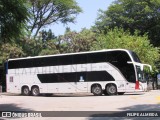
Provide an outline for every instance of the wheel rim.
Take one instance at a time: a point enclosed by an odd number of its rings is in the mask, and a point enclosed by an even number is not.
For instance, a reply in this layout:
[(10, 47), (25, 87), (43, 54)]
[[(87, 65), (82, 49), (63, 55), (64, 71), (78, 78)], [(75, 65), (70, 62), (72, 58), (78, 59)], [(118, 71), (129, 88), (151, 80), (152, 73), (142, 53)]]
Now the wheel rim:
[(116, 92), (116, 90), (115, 85), (114, 87), (113, 85), (109, 87), (108, 91), (113, 94), (117, 93)]
[(101, 93), (101, 88), (99, 87), (95, 87), (94, 89), (94, 93), (99, 94)]
[(34, 88), (32, 92), (33, 95), (38, 95), (39, 93), (39, 92), (38, 88)]
[(23, 92), (26, 96), (29, 92), (28, 88), (24, 88)]

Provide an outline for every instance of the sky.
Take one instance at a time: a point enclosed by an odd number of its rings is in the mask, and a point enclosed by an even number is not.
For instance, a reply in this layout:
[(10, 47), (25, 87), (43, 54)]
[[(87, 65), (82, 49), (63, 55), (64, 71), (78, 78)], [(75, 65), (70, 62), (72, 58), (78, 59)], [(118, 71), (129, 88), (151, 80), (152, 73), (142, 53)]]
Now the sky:
[(63, 35), (65, 31), (66, 27), (69, 27), (72, 31), (76, 31), (79, 32), (83, 29), (81, 28), (86, 28), (88, 29), (92, 27), (90, 26), (93, 26), (95, 22), (97, 17), (98, 17), (98, 11), (99, 9), (106, 10), (107, 10), (108, 6), (111, 5), (112, 2), (116, 0), (76, 0), (76, 1), (83, 11), (83, 12), (77, 15), (76, 19), (76, 23), (69, 23), (66, 25), (61, 24), (61, 23), (51, 25), (51, 27), (47, 27), (47, 28), (52, 30), (52, 31), (56, 36), (61, 35)]

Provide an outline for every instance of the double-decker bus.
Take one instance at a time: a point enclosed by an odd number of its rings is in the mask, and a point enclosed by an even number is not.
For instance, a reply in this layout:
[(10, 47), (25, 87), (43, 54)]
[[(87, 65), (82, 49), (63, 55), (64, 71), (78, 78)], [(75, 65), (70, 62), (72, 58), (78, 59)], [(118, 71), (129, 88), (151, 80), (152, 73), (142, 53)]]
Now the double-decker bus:
[(6, 62), (5, 66), (6, 70), (6, 82), (7, 92), (12, 93), (20, 93), (24, 95), (31, 95), (36, 96), (42, 93), (76, 93), (80, 92), (81, 93), (85, 92), (92, 93), (97, 96), (99, 96), (103, 94), (108, 95), (124, 94), (126, 92), (144, 91), (147, 89), (147, 85), (146, 81), (143, 76), (143, 70), (144, 66), (152, 67), (147, 64), (141, 64), (140, 60), (136, 54), (132, 51), (124, 49), (109, 49), (96, 51), (73, 53), (63, 54), (50, 55), (33, 57), (10, 59)]

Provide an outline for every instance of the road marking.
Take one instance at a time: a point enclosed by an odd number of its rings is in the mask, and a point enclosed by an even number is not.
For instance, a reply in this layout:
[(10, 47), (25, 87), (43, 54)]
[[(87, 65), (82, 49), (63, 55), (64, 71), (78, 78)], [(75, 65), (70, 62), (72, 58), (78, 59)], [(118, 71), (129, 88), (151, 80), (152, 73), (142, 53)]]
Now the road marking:
[(139, 97), (132, 96), (131, 98), (133, 99), (137, 99)]
[(160, 96), (158, 96), (157, 95), (156, 100), (160, 101)]

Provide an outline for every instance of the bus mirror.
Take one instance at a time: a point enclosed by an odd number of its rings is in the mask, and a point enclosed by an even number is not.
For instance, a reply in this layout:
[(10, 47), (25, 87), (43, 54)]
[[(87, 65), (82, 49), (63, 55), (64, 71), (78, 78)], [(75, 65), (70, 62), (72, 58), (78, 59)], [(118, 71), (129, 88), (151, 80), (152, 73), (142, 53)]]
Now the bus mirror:
[(152, 71), (152, 66), (148, 64), (142, 64), (143, 68), (145, 67), (143, 66), (149, 67), (150, 71)]
[(142, 64), (140, 67), (141, 71), (143, 71), (144, 67)]
[(135, 64), (141, 67), (139, 68), (143, 71), (144, 70), (144, 66), (149, 67), (150, 71), (152, 71), (152, 69), (151, 65), (147, 64), (144, 64), (135, 62), (127, 61), (128, 64)]

